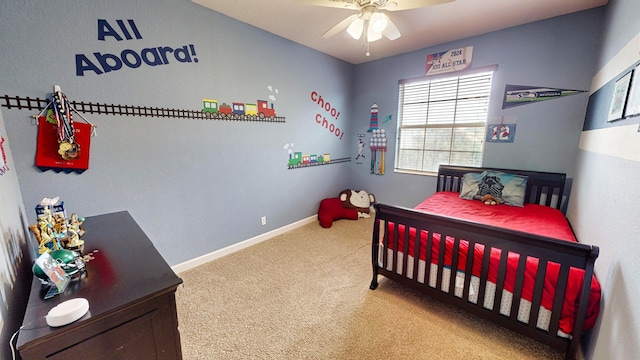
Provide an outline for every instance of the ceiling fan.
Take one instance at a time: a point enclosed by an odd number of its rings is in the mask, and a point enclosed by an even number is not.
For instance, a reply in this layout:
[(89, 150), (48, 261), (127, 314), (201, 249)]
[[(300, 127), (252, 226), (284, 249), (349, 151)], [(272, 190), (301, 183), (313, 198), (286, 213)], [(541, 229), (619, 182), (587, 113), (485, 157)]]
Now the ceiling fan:
[(301, 2), (317, 6), (340, 8), (359, 11), (358, 13), (351, 15), (338, 23), (322, 35), (322, 38), (328, 38), (333, 36), (346, 29), (349, 35), (356, 40), (361, 38), (364, 34), (364, 42), (367, 46), (367, 50), (366, 55), (369, 56), (369, 43), (381, 39), (383, 35), (390, 40), (394, 40), (400, 37), (401, 33), (389, 17), (380, 10), (391, 11), (398, 11), (414, 9), (453, 1), (455, 0), (398, 0), (394, 1), (384, 0), (298, 0)]

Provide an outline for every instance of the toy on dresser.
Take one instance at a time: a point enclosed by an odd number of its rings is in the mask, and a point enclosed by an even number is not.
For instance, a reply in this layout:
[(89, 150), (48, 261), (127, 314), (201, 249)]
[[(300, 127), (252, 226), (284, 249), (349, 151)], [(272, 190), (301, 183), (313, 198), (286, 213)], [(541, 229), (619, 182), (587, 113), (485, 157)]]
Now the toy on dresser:
[[(85, 261), (83, 257), (84, 247), (84, 242), (81, 238), (84, 233), (82, 226), (84, 219), (74, 213), (67, 219), (63, 203), (57, 197), (52, 199), (46, 198), (42, 200), (40, 204), (36, 206), (37, 223), (29, 226), (37, 244), (37, 258), (32, 269), (35, 276), (39, 278), (44, 285), (51, 285), (51, 281), (57, 285), (56, 280), (62, 278), (74, 279), (82, 277), (86, 272)], [(60, 293), (65, 287), (58, 286)]]

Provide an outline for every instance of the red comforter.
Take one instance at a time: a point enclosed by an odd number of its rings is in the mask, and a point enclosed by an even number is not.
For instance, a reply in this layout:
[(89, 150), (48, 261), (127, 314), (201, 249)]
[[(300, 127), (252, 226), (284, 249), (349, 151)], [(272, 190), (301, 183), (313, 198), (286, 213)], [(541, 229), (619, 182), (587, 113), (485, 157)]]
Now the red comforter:
[[(527, 203), (523, 208), (505, 205), (490, 206), (478, 201), (460, 199), (457, 192), (437, 192), (414, 208), (418, 210), (478, 222), (488, 225), (535, 234), (562, 240), (577, 242), (565, 217), (559, 210), (544, 206)], [(582, 269), (571, 268), (559, 326), (560, 330), (567, 334), (572, 332), (577, 310), (577, 300), (580, 294), (584, 273)], [(548, 263), (541, 305), (550, 311), (552, 307), (559, 270), (559, 263)], [(599, 313), (600, 287), (598, 280), (594, 276), (592, 280), (587, 312), (583, 329), (592, 328)], [(522, 298), (532, 302), (538, 258), (527, 258)], [(504, 288), (513, 293), (519, 254), (509, 253)], [(492, 247), (488, 277), (488, 281), (497, 283), (500, 250)], [(476, 244), (474, 252), (473, 275), (480, 276), (484, 245)], [(464, 270), (469, 243), (461, 240), (458, 261), (458, 270)], [(433, 239), (431, 263), (436, 264), (438, 259), (440, 234), (434, 234)], [(445, 265), (451, 266), (453, 241), (449, 237), (445, 249)], [(420, 260), (425, 260), (427, 232), (421, 232)], [(408, 251), (410, 256), (414, 256), (415, 229), (411, 228)], [(399, 238), (398, 249), (404, 249), (402, 234)], [(394, 224), (388, 223), (388, 230), (392, 232)], [(404, 226), (399, 226), (399, 232), (404, 233)]]

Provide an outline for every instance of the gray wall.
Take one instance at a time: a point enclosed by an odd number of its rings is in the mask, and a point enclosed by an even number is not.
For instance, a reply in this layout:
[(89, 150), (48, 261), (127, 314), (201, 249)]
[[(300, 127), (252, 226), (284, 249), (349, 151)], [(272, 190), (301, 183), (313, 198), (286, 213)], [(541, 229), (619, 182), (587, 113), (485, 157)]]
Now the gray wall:
[(394, 173), (393, 162), (395, 156), (398, 94), (398, 80), (424, 76), (427, 54), (473, 45), (473, 68), (498, 64), (498, 70), (494, 73), (489, 116), (495, 124), (503, 115), (507, 123), (515, 121), (517, 128), (514, 144), (490, 143), (485, 145), (484, 166), (559, 172), (566, 172), (570, 178), (574, 176), (574, 163), (588, 99), (587, 93), (502, 110), (502, 100), (506, 84), (588, 90), (596, 60), (594, 56), (600, 44), (603, 8), (591, 10), (515, 27), (356, 66), (353, 113), (356, 120), (354, 133), (365, 133), (369, 126), (369, 112), (373, 102), (379, 105), (379, 118), (383, 119), (390, 114), (393, 120), (386, 123), (379, 119), (379, 127), (384, 128), (387, 134), (386, 172), (383, 176), (369, 175), (369, 162), (351, 163), (351, 183), (374, 193), (378, 201), (413, 207), (435, 190), (435, 177)]
[[(11, 0), (0, 2), (0, 95), (49, 98), (54, 84), (60, 85), (70, 100), (194, 110), (202, 109), (202, 98), (216, 99), (221, 102), (253, 102), (274, 95), (277, 114), (286, 118), (286, 123), (259, 123), (84, 114), (99, 129), (91, 144), (90, 168), (82, 174), (43, 172), (34, 166), (37, 128), (30, 118), (36, 111), (1, 108), (14, 146), (15, 160), (29, 220), (35, 222), (34, 206), (44, 197), (60, 196), (69, 211), (88, 216), (128, 209), (171, 266), (314, 215), (321, 199), (335, 196), (349, 184), (348, 163), (296, 170), (287, 170), (288, 153), (285, 144), (293, 144), (293, 150), (308, 153), (330, 153), (333, 159), (349, 157), (350, 96), (353, 79), (353, 66), (227, 17), (186, 0), (100, 1), (85, 2), (66, 0), (56, 2)], [(94, 52), (118, 54), (128, 49), (141, 53), (142, 49), (164, 46), (177, 48), (194, 44), (196, 61), (180, 63), (169, 53), (167, 65), (128, 67), (98, 75), (92, 70), (77, 76), (76, 55), (81, 54), (98, 66)], [(340, 112), (340, 117), (330, 122), (345, 132), (341, 139), (316, 122), (317, 114), (330, 118), (330, 114), (311, 99), (314, 90)], [(104, 19), (124, 39), (118, 42), (112, 35), (99, 40), (98, 19)], [(116, 20), (133, 20), (142, 39), (137, 39), (131, 27), (127, 27), (132, 39), (127, 41)], [(267, 226), (260, 225), (261, 216), (267, 216)]]
[(568, 213), (577, 235), (583, 242), (600, 246), (600, 255), (595, 269), (602, 286), (603, 296), (602, 311), (586, 350), (586, 359), (637, 359), (640, 355), (640, 309), (637, 305), (637, 300), (640, 296), (640, 280), (637, 275), (640, 264), (640, 232), (638, 228), (640, 209), (637, 189), (640, 176), (640, 134), (637, 130), (640, 122), (639, 116), (608, 123), (606, 117), (615, 81), (640, 60), (640, 24), (637, 15), (640, 11), (640, 3), (634, 0), (612, 0), (606, 8), (602, 51), (594, 53), (598, 65), (594, 72), (589, 109), (603, 108), (605, 112), (593, 111), (587, 117), (577, 156), (575, 180)]

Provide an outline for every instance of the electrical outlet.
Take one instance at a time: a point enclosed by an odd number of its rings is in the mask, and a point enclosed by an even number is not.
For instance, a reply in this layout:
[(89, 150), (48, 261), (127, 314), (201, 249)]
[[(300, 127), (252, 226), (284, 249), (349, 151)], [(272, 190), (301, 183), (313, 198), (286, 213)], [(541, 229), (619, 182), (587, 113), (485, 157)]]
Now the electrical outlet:
[(266, 216), (262, 216), (261, 219), (261, 224), (262, 226), (266, 225), (267, 221), (267, 220)]

